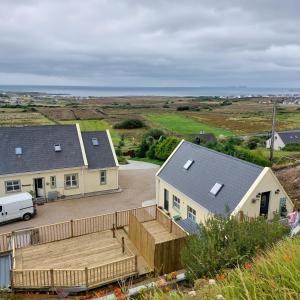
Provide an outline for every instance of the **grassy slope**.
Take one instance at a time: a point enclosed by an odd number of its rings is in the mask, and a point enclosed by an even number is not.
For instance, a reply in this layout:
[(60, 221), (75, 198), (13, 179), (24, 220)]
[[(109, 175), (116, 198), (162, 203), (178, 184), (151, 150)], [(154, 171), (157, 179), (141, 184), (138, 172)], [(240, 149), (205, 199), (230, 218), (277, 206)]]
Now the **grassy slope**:
[(112, 137), (113, 143), (116, 145), (119, 141), (120, 138), (117, 132), (114, 131), (114, 130), (109, 124), (102, 120), (69, 120), (65, 121), (60, 121), (61, 124), (72, 124), (79, 123), (80, 127), (82, 131), (100, 131), (104, 130), (109, 129)]
[(203, 130), (206, 132), (214, 133), (217, 136), (222, 135), (229, 136), (233, 134), (229, 131), (221, 128), (198, 122), (190, 118), (176, 114), (149, 114), (145, 117), (153, 123), (158, 125), (160, 127), (176, 133), (184, 135), (187, 134), (196, 134)]

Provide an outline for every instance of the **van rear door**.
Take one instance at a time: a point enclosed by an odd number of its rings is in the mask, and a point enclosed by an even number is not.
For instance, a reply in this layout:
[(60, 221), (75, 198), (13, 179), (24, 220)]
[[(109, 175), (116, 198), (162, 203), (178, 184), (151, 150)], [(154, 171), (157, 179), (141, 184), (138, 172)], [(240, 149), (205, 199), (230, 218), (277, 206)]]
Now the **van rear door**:
[(0, 204), (0, 223), (3, 222), (5, 222), (7, 219), (7, 214), (5, 210), (5, 206), (2, 204)]
[(20, 210), (23, 206), (23, 201), (17, 201), (19, 202), (14, 202), (6, 204), (5, 206), (6, 220), (12, 220), (17, 219), (23, 217), (21, 216), (21, 212)]

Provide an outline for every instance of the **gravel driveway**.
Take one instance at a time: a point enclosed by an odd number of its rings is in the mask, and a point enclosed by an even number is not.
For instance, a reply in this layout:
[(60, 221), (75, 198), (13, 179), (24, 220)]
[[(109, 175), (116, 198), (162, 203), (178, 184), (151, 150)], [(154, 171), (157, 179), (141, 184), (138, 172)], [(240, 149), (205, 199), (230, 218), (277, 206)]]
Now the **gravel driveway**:
[(83, 198), (66, 200), (62, 200), (50, 203), (37, 207), (37, 216), (28, 222), (20, 221), (0, 226), (0, 233), (2, 233), (27, 227), (37, 226), (46, 224), (55, 223), (72, 219), (96, 215), (111, 212), (133, 208), (141, 206), (143, 201), (155, 199), (155, 174), (158, 170), (159, 166), (142, 162), (135, 161), (131, 166), (126, 164), (127, 168), (121, 167), (119, 173), (119, 184), (122, 189), (122, 192), (98, 196), (94, 196)]

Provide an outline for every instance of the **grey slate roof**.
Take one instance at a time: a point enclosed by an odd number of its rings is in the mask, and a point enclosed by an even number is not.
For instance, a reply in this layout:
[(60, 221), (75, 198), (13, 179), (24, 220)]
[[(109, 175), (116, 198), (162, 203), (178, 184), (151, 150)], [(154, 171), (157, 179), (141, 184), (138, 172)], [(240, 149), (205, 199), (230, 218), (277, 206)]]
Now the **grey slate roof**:
[[(92, 132), (82, 132), (83, 141), (86, 154), (88, 162), (89, 169), (98, 169), (102, 168), (115, 167), (116, 165), (112, 151), (106, 131), (96, 131)], [(99, 146), (93, 146), (92, 142), (92, 138), (98, 138)]]
[(294, 131), (289, 131), (277, 132), (280, 137), (285, 145), (286, 144), (287, 144), (295, 142), (300, 143), (300, 130), (292, 130)]
[(201, 225), (198, 224), (189, 219), (181, 219), (176, 221), (176, 223), (180, 226), (187, 232), (190, 234), (196, 234), (200, 235), (201, 233)]
[[(0, 175), (18, 173), (30, 172), (64, 168), (79, 167), (84, 165), (83, 159), (78, 136), (76, 125), (47, 125), (45, 126), (11, 127), (4, 127), (0, 128)], [(54, 144), (60, 144), (62, 148), (62, 152), (54, 152)], [(23, 154), (18, 156), (15, 152), (15, 147), (21, 147)]]
[[(231, 213), (238, 204), (264, 168), (245, 161), (185, 141), (181, 145), (158, 175), (162, 179), (187, 196), (208, 210), (213, 213), (220, 214), (225, 213), (227, 207)], [(215, 197), (209, 192), (216, 183), (225, 184)], [(194, 160), (194, 162), (187, 171), (183, 167), (188, 160)]]

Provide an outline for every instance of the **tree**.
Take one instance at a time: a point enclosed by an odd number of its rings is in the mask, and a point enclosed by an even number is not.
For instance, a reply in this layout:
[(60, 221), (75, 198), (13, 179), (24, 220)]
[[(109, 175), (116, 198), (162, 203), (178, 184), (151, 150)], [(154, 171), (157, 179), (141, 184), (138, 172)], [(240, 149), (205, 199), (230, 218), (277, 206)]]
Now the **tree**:
[(156, 144), (155, 155), (157, 159), (162, 160), (166, 160), (170, 155), (179, 143), (180, 141), (178, 138), (174, 137), (167, 137), (167, 138)]

